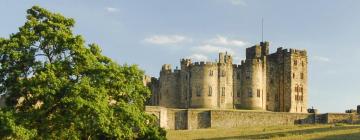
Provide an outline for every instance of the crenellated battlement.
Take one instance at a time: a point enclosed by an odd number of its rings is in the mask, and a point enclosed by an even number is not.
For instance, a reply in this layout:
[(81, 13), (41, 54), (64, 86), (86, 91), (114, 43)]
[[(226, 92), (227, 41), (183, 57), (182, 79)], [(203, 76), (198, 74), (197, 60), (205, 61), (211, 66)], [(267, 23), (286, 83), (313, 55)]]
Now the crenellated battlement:
[(307, 56), (307, 52), (306, 50), (294, 49), (292, 48), (288, 49), (283, 49), (282, 47), (278, 47), (280, 48), (277, 48), (276, 54), (280, 54), (295, 55), (293, 54), (303, 56)]
[(290, 51), (291, 54), (295, 54), (303, 56), (307, 56), (307, 51), (305, 50), (295, 49), (291, 48)]
[(241, 65), (235, 64), (233, 64), (233, 68), (236, 69), (241, 68)]
[(195, 62), (190, 65), (192, 66), (217, 66), (217, 63), (215, 62), (209, 62), (202, 61), (198, 62)]

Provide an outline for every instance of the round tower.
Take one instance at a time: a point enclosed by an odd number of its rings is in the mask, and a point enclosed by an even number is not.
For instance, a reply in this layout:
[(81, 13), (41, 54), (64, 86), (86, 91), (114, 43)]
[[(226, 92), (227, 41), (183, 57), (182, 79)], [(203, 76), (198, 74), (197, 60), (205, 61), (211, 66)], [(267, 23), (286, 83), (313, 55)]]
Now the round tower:
[(217, 97), (218, 99), (217, 90), (218, 90), (217, 83), (217, 74), (218, 72), (216, 63), (212, 62), (196, 62), (191, 65), (190, 72), (190, 83), (191, 97), (190, 108), (217, 108)]
[(264, 109), (266, 105), (266, 93), (265, 95), (266, 89), (264, 77), (263, 61), (260, 59), (249, 59), (251, 60), (246, 60), (245, 64), (243, 68), (243, 75), (242, 80), (243, 85), (242, 90), (241, 107), (245, 109), (249, 109), (264, 110)]

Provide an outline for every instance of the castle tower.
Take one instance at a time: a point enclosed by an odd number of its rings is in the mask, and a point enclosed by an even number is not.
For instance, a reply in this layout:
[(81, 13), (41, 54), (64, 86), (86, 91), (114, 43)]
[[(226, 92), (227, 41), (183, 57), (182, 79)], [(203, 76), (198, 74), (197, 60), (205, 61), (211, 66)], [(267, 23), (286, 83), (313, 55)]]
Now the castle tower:
[[(242, 83), (241, 78), (243, 77), (242, 74), (242, 70), (241, 65), (233, 64), (233, 79), (232, 77), (233, 81), (233, 100), (234, 108), (239, 109), (241, 108), (241, 103), (242, 105), (241, 98), (242, 100), (241, 95), (242, 91), (241, 93)], [(245, 61), (240, 62), (243, 64), (244, 62)]]
[(307, 105), (307, 95), (308, 91), (307, 80), (307, 64), (308, 64), (306, 51), (302, 50), (290, 49), (290, 55), (289, 59), (291, 64), (290, 63), (291, 69), (290, 67), (291, 80), (288, 81), (291, 81), (291, 93), (289, 101), (291, 101), (290, 106), (290, 110), (287, 112), (291, 112), (306, 113)]
[(269, 80), (267, 81), (269, 89), (267, 91), (271, 97), (267, 103), (270, 111), (290, 112), (294, 112), (305, 113), (307, 106), (307, 58), (306, 51), (297, 50), (293, 49), (286, 49), (278, 48), (276, 53), (270, 55), (268, 61), (268, 74)]
[(218, 81), (217, 72), (217, 64), (212, 62), (195, 62), (191, 67), (190, 71), (191, 75), (190, 81), (191, 95), (191, 103), (190, 107), (193, 108), (218, 108), (217, 103), (218, 95), (216, 91), (218, 90), (218, 84), (217, 86)]
[(159, 84), (159, 104), (160, 106), (164, 106), (172, 108), (179, 108), (180, 104), (180, 95), (178, 91), (179, 87), (179, 71), (177, 70), (173, 72), (170, 64), (165, 64), (162, 66), (162, 70), (160, 71)]
[(241, 90), (242, 94), (241, 99), (241, 108), (247, 109), (251, 109), (266, 110), (266, 90), (267, 86), (266, 85), (266, 57), (268, 54), (268, 42), (261, 42), (260, 45), (256, 45), (252, 47), (246, 49), (246, 59), (244, 63), (242, 64), (241, 69), (242, 69)]
[(180, 103), (180, 108), (189, 108), (190, 104), (191, 97), (190, 82), (190, 69), (192, 64), (190, 59), (182, 59), (180, 60), (181, 68), (179, 78), (180, 81), (179, 82), (180, 86), (179, 84)]
[(234, 108), (233, 101), (233, 74), (232, 57), (226, 53), (219, 53), (218, 72), (218, 89), (217, 91), (218, 95), (217, 104), (218, 108)]

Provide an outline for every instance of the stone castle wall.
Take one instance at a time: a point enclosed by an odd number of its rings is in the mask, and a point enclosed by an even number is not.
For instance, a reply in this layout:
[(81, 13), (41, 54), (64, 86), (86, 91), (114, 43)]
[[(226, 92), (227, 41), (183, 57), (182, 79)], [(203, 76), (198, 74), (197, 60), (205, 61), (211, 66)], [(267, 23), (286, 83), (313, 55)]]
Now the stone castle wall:
[(305, 124), (324, 123), (353, 123), (360, 124), (360, 115), (353, 113), (354, 114), (346, 113), (328, 113), (324, 114), (302, 113), (275, 112), (263, 111), (235, 110), (193, 109), (174, 109), (166, 108), (155, 106), (146, 106), (146, 112), (150, 114), (154, 114), (158, 119), (159, 125), (166, 129), (177, 130), (211, 128), (226, 128), (243, 127), (262, 126), (285, 125)]

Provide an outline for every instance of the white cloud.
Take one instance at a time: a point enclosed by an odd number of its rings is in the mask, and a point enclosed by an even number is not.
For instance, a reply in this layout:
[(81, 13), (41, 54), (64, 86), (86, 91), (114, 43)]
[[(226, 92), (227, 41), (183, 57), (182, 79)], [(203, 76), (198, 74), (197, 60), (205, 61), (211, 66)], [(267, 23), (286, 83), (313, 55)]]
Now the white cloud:
[(248, 45), (248, 43), (244, 41), (239, 40), (235, 40), (229, 39), (226, 37), (218, 35), (216, 38), (208, 40), (207, 42), (206, 40), (206, 43), (222, 46), (229, 46), (240, 47), (244, 47)]
[(186, 42), (191, 42), (191, 39), (184, 36), (178, 35), (155, 35), (144, 39), (145, 42), (153, 44), (163, 45), (172, 44), (176, 44)]
[(208, 57), (202, 54), (193, 54), (187, 57), (188, 58), (193, 59), (191, 60), (196, 62), (199, 61), (207, 61), (210, 59)]
[(245, 0), (227, 0), (231, 3), (230, 4), (234, 5), (238, 6), (236, 5), (243, 6), (247, 6), (247, 2), (246, 4)]
[(112, 12), (110, 13), (115, 12), (120, 11), (116, 8), (112, 7), (107, 7), (106, 10), (108, 12)]
[(214, 46), (209, 44), (204, 44), (206, 45), (203, 45), (192, 48), (192, 50), (196, 52), (210, 54), (208, 53), (213, 53), (226, 52), (230, 54), (234, 54), (235, 53), (233, 49), (229, 48), (223, 47)]
[(330, 62), (330, 59), (326, 57), (318, 56), (314, 56), (314, 58), (316, 61), (325, 62)]

